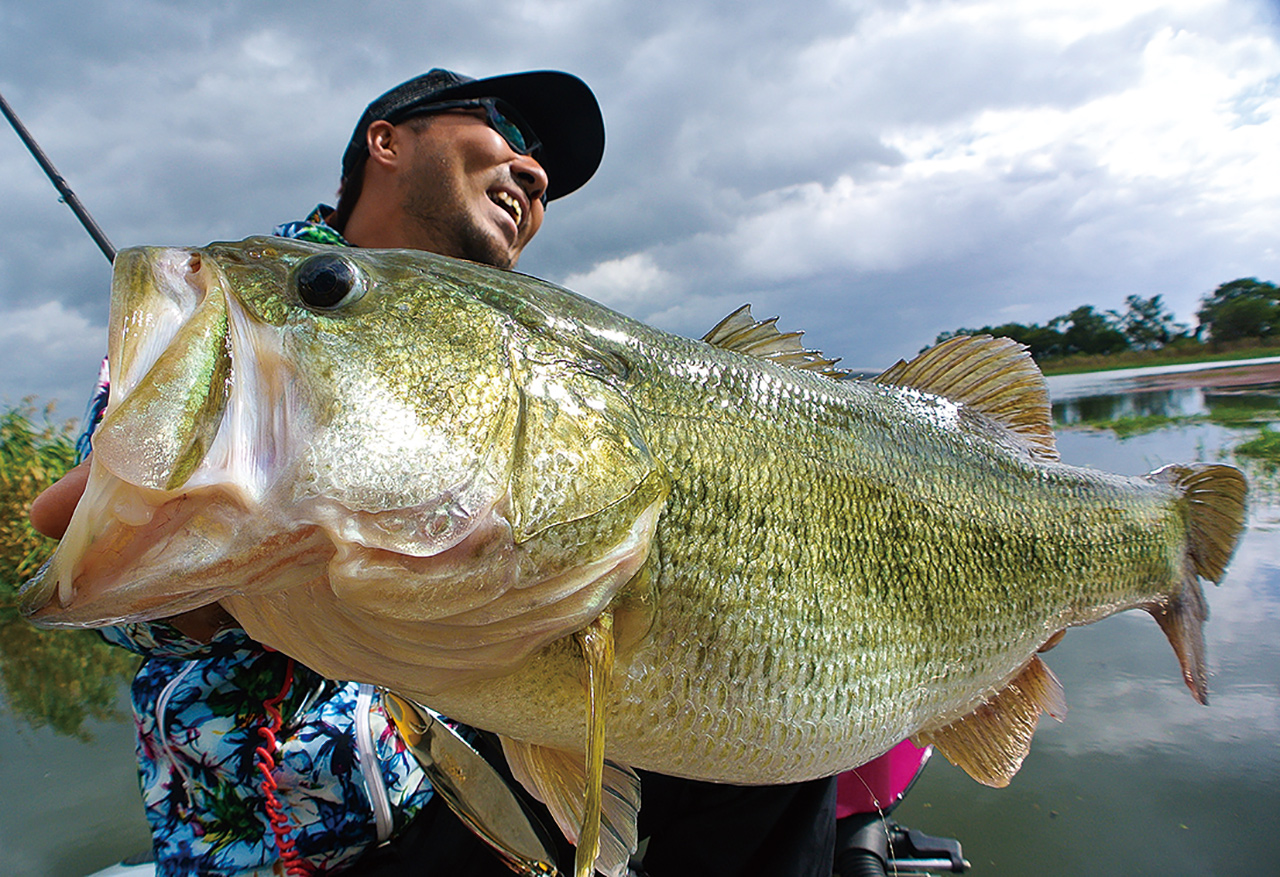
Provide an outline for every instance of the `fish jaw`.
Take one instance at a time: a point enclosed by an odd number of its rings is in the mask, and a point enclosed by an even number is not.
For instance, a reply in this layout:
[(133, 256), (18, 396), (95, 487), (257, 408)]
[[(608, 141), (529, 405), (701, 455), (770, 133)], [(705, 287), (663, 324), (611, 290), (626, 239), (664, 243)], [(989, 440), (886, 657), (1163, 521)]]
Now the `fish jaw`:
[(628, 596), (645, 582), (643, 573), (663, 502), (650, 503), (619, 535), (618, 541), (578, 566), (540, 568), (529, 545), (515, 544), (510, 523), (502, 513), (489, 513), (461, 543), (430, 558), (415, 558), (345, 544), (330, 565), (327, 580), (276, 589), (266, 596), (231, 595), (222, 603), (254, 639), (292, 655), (328, 677), (369, 681), (424, 699), (475, 681), (505, 676), (527, 664), (539, 651), (583, 628), (621, 599), (625, 642), (631, 644), (647, 632), (652, 606), (639, 606)]
[[(316, 575), (315, 559), (332, 553), (332, 544), (314, 527), (278, 527), (263, 514), (269, 488), (292, 453), (280, 444), (290, 433), (272, 429), (298, 410), (289, 390), (295, 382), (276, 365), (283, 358), (268, 354), (280, 341), (239, 307), (217, 265), (192, 249), (133, 248), (118, 254), (113, 274), (110, 350), (111, 398), (95, 436), (88, 484), (51, 562), (23, 589), (22, 610), (36, 625), (82, 627), (166, 617), (213, 602), (232, 589), (252, 584), (273, 563), (260, 554), (271, 543), (296, 562), (286, 579)], [(237, 575), (225, 575), (232, 558), (243, 564)]]
[(231, 593), (287, 587), (324, 577), (334, 546), (316, 526), (279, 531), (245, 525), (257, 518), (230, 492), (208, 488), (171, 496), (122, 481), (94, 460), (89, 483), (64, 538), (48, 564), (22, 590), (21, 610), (31, 621), (41, 627), (92, 627), (166, 618), (212, 603)]

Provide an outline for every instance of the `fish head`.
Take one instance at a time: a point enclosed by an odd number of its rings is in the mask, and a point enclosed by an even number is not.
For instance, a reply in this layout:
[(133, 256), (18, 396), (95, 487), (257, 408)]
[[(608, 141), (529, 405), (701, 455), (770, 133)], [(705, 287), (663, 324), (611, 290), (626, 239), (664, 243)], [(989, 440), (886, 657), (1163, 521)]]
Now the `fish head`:
[[(593, 360), (549, 337), (547, 327), (522, 316), (507, 287), (530, 278), (419, 252), (330, 247), (274, 237), (195, 248), (139, 248), (121, 251), (115, 262), (109, 332), (110, 400), (95, 436), (88, 485), (55, 556), (23, 592), (23, 612), (41, 626), (95, 626), (167, 617), (220, 600), (258, 640), (306, 657), (320, 671), (355, 679), (357, 670), (331, 655), (326, 639), (346, 617), (345, 641), (400, 635), (418, 666), (417, 644), (437, 638), (457, 665), (457, 642), (490, 650), (486, 672), (497, 672), (599, 613), (644, 560), (663, 490), (628, 407)], [(527, 612), (539, 613), (531, 634), (521, 625)]]
[[(89, 486), (50, 568), (25, 602), (38, 619), (83, 624), (163, 616), (218, 598), (218, 589), (198, 588), (198, 571), (244, 548), (243, 540), (258, 537), (305, 539), (305, 530), (319, 527), (357, 542), (424, 556), (455, 542), (479, 510), (496, 502), (508, 470), (516, 401), (499, 321), (492, 310), (428, 278), (430, 261), (396, 259), (396, 252), (359, 252), (274, 238), (196, 248), (137, 248), (121, 252), (115, 262), (109, 335), (111, 397), (95, 439)], [(175, 535), (183, 544), (158, 551), (157, 537)], [(184, 581), (196, 590), (156, 584), (163, 577)], [(83, 575), (99, 565), (110, 565), (112, 575)]]

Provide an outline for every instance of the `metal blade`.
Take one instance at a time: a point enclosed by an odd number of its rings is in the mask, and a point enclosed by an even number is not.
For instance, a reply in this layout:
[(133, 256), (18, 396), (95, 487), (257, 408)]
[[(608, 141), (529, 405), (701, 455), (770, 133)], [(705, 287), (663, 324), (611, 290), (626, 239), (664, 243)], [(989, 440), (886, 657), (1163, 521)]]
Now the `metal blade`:
[(514, 872), (530, 877), (552, 877), (559, 874), (554, 861), (532, 818), (502, 776), (475, 749), (432, 710), (391, 692), (384, 692), (384, 702), (402, 739), (421, 764), (436, 791), (474, 833), (493, 848)]

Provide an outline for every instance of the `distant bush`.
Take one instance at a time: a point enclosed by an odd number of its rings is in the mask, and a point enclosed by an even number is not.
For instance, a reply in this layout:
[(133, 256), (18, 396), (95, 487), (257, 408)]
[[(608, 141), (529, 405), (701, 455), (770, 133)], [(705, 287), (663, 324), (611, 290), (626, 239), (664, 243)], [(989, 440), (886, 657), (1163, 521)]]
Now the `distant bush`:
[(19, 615), (16, 592), (52, 552), (56, 542), (39, 535), (30, 525), (27, 512), (33, 499), (71, 467), (75, 454), (70, 427), (51, 425), (46, 410), (43, 425), (35, 424), (35, 410), (28, 406), (0, 412), (0, 686), (12, 712), (38, 728), (47, 725), (64, 734), (86, 737), (85, 720), (113, 718), (120, 683), (131, 677), (137, 665), (137, 656), (108, 645), (92, 631), (49, 631), (37, 629)]
[(1129, 295), (1124, 312), (1111, 311), (1099, 312), (1091, 305), (1081, 305), (1067, 314), (1053, 318), (1046, 325), (1010, 323), (941, 333), (936, 339), (939, 343), (957, 335), (984, 334), (1011, 338), (1027, 346), (1033, 358), (1039, 361), (1070, 356), (1105, 356), (1131, 350), (1153, 350), (1187, 336), (1187, 327), (1174, 322), (1174, 316), (1163, 304), (1159, 295), (1147, 299), (1134, 295)]
[(956, 336), (983, 334), (1007, 337), (1026, 345), (1038, 363), (1069, 358), (1105, 357), (1166, 350), (1171, 347), (1194, 347), (1203, 352), (1206, 344), (1214, 351), (1253, 345), (1273, 345), (1280, 341), (1280, 286), (1252, 278), (1243, 278), (1222, 284), (1202, 298), (1197, 315), (1199, 324), (1193, 334), (1186, 325), (1178, 324), (1158, 295), (1148, 298), (1136, 295), (1126, 296), (1124, 311), (1097, 311), (1093, 305), (1082, 305), (1041, 325), (1013, 323), (940, 332), (935, 344)]

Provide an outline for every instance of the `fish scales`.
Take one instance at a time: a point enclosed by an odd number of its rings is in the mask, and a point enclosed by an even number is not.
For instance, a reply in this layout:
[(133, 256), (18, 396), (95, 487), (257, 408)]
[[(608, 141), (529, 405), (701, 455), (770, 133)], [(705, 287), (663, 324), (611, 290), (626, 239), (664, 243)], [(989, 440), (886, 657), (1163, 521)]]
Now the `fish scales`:
[[(744, 645), (775, 639), (790, 644), (815, 616), (773, 605), (778, 630), (761, 630), (736, 608), (753, 606), (761, 593), (780, 594), (768, 584), (782, 582), (797, 594), (805, 593), (819, 616), (833, 599), (832, 620), (844, 619), (838, 612), (853, 557), (899, 558), (898, 568), (867, 570), (860, 577), (871, 598), (893, 598), (895, 583), (906, 582), (909, 589), (897, 592), (895, 615), (909, 620), (894, 631), (878, 617), (865, 633), (853, 618), (835, 644), (806, 641), (793, 655), (811, 654), (810, 665), (825, 661), (847, 668), (856, 642), (891, 643), (925, 643), (932, 651), (956, 619), (938, 614), (932, 625), (909, 621), (922, 612), (928, 615), (942, 593), (930, 571), (964, 569), (965, 556), (938, 556), (948, 543), (932, 537), (945, 532), (966, 534), (967, 538), (948, 540), (978, 548), (1005, 542), (1026, 523), (1027, 496), (983, 528), (975, 525), (974, 514), (992, 508), (985, 502), (949, 516), (930, 511), (930, 505), (954, 504), (955, 491), (939, 489), (956, 481), (937, 478), (940, 464), (955, 460), (955, 444), (932, 455), (894, 453), (915, 446), (920, 436), (894, 436), (895, 419), (831, 403), (838, 394), (823, 385), (794, 388), (808, 376), (789, 374), (767, 381), (759, 368), (750, 372), (668, 359), (668, 385), (658, 379), (667, 348), (613, 350), (628, 361), (656, 364), (636, 386), (632, 400), (649, 428), (645, 433), (659, 459), (666, 460), (675, 483), (654, 544), (662, 563), (663, 621), (682, 615), (670, 628), (692, 642), (716, 644), (718, 631), (737, 629)], [(900, 472), (920, 491), (915, 506), (880, 507), (879, 521), (867, 521), (863, 504), (883, 502), (879, 492), (890, 488), (872, 479), (850, 489), (835, 472), (811, 466), (807, 460), (838, 459), (842, 443), (856, 457), (849, 471)], [(1108, 536), (1106, 478), (1100, 486), (1099, 527), (1060, 527), (1062, 498), (1070, 505), (1089, 489), (1091, 480), (1072, 472), (1057, 494), (1046, 493), (1042, 516), (1049, 530), (1063, 529), (1068, 547), (1091, 538), (1098, 544), (1128, 540), (1125, 534)], [(1064, 570), (1060, 549), (1033, 531), (1033, 539), (1009, 552), (1006, 573), (1016, 565), (1025, 575), (1027, 557), (1055, 557), (1043, 577), (1061, 582), (1087, 581), (1099, 565), (1096, 553), (1085, 552)], [(796, 549), (826, 558), (839, 573), (807, 591), (803, 580), (785, 575), (806, 565), (793, 556)], [(688, 668), (691, 678), (705, 678), (709, 671), (738, 666), (737, 656), (715, 647), (700, 647)], [(1019, 598), (1016, 575), (987, 582), (995, 591), (988, 605), (1001, 610), (994, 617), (1008, 619)], [(1009, 627), (1026, 630), (1029, 619), (1038, 622), (1018, 645), (1072, 620), (1061, 613), (1042, 613), (1039, 618), (1016, 617)], [(994, 469), (1009, 468), (1006, 458), (985, 459), (979, 468), (968, 458), (956, 465), (954, 474), (981, 472), (969, 482), (979, 486)], [(800, 468), (786, 473), (782, 486), (766, 483), (783, 468), (773, 464), (788, 449)], [(940, 409), (933, 419), (942, 425), (957, 416), (952, 407), (934, 400), (914, 400)], [(780, 716), (766, 710), (752, 736), (763, 741)], [(1117, 590), (1112, 605), (1137, 604), (1147, 594)], [(660, 649), (670, 661), (681, 645), (670, 633)], [(684, 518), (680, 501), (685, 493), (698, 497), (698, 505)], [(742, 508), (748, 497), (768, 497), (768, 510)], [(758, 526), (764, 520), (786, 520), (790, 526), (780, 533)], [(1028, 466), (1027, 480), (1034, 484), (1053, 480)], [(760, 440), (741, 448), (732, 440), (745, 432)], [(971, 666), (966, 654), (933, 660)], [(705, 393), (704, 398), (689, 400), (690, 383)], [(1144, 535), (1141, 521), (1127, 528), (1127, 535)], [(783, 678), (779, 689), (811, 682)], [(708, 550), (686, 558), (679, 546)], [(759, 572), (756, 582), (741, 573), (744, 566)], [(702, 480), (686, 484), (684, 473), (703, 474)], [(1151, 489), (1152, 496), (1171, 500), (1170, 492)], [(926, 664), (925, 679), (943, 675)], [(688, 570), (706, 572), (691, 585)], [(819, 508), (821, 497), (832, 498), (831, 508)], [(990, 635), (1004, 639), (1004, 629), (991, 628)], [(740, 761), (741, 751), (729, 751), (726, 758)], [(724, 479), (744, 473), (745, 483)], [(752, 557), (772, 558), (764, 563), (749, 563)], [(889, 430), (889, 443), (874, 433)], [(1121, 568), (1133, 558), (1126, 556), (1114, 565)], [(650, 692), (658, 699), (668, 694), (660, 689)], [(715, 583), (736, 584), (731, 592)], [(667, 412), (665, 425), (655, 412)], [(919, 551), (922, 544), (939, 551)], [(911, 438), (905, 445), (892, 438)]]
[[(576, 838), (584, 783), (548, 753), (584, 751), (588, 712), (605, 722), (604, 750), (613, 763), (687, 777), (747, 784), (799, 781), (856, 766), (909, 736), (935, 743), (977, 779), (1001, 786), (1018, 770), (1040, 712), (1062, 715), (1061, 691), (1035, 654), (1063, 630), (1135, 606), (1151, 611), (1172, 642), (1193, 695), (1204, 699), (1201, 578), (1220, 579), (1243, 521), (1244, 480), (1230, 467), (1192, 463), (1134, 479), (1060, 464), (1054, 452), (1042, 377), (1012, 342), (957, 338), (870, 381), (834, 381), (815, 372), (831, 362), (737, 313), (699, 342), (656, 331), (569, 292), (530, 278), (420, 253), (341, 250), (296, 242), (256, 239), (192, 250), (126, 250), (117, 258), (112, 317), (113, 397), (98, 435), (87, 493), (51, 566), (24, 589), (24, 612), (44, 626), (87, 626), (171, 615), (217, 599), (254, 637), (332, 677), (376, 682), (502, 737), (514, 771), (549, 803), (566, 834)], [(338, 306), (311, 306), (298, 278), (337, 261), (357, 283)], [(610, 684), (588, 692), (586, 672), (614, 648), (585, 652), (586, 635), (617, 641)]]
[[(837, 755), (845, 764), (893, 744), (905, 730), (877, 716), (911, 714), (919, 721), (972, 707), (972, 680), (1010, 675), (1054, 630), (1090, 619), (1081, 601), (1107, 592), (1107, 606), (1136, 605), (1151, 597), (1150, 584), (1173, 576), (1167, 540), (1152, 536), (1147, 523), (1170, 515), (1170, 491), (1064, 467), (1013, 465), (939, 426), (932, 451), (923, 449), (919, 434), (908, 445), (874, 435), (893, 420), (859, 416), (859, 410), (894, 394), (875, 388), (852, 393), (854, 403), (820, 386), (802, 404), (791, 390), (803, 376), (783, 375), (766, 387), (758, 372), (746, 378), (725, 367), (717, 384), (702, 383), (704, 393), (734, 400), (735, 419), (693, 424), (715, 401), (691, 400), (679, 381), (664, 385), (656, 368), (635, 396), (656, 457), (668, 461), (673, 488), (655, 540), (662, 605), (652, 652), (677, 674), (723, 687), (639, 722), (658, 738), (706, 737), (707, 760), (689, 774), (724, 780), (752, 748), (781, 759), (778, 735), (810, 727), (825, 754), (836, 741), (855, 737), (867, 748)], [(986, 482), (994, 469), (1023, 483), (1005, 502), (956, 504), (955, 497)], [(795, 751), (769, 771), (774, 782), (830, 771), (832, 764), (807, 763)], [(661, 672), (646, 672), (639, 703), (662, 703), (673, 696)], [(1145, 510), (1118, 517), (1112, 510), (1119, 495), (1136, 487), (1145, 493)], [(722, 737), (727, 714), (743, 713), (753, 745)], [(775, 673), (766, 690), (752, 658), (768, 642)], [(1127, 545), (1125, 554), (1071, 550), (1071, 545), (1089, 543)], [(702, 729), (690, 721), (707, 702), (728, 704), (706, 716)], [(929, 682), (946, 678), (961, 695), (944, 697)], [(863, 708), (835, 710), (838, 692)], [(979, 655), (974, 642), (1007, 644)], [(647, 767), (647, 759), (621, 749), (623, 758)], [(646, 350), (637, 360), (660, 361)]]

